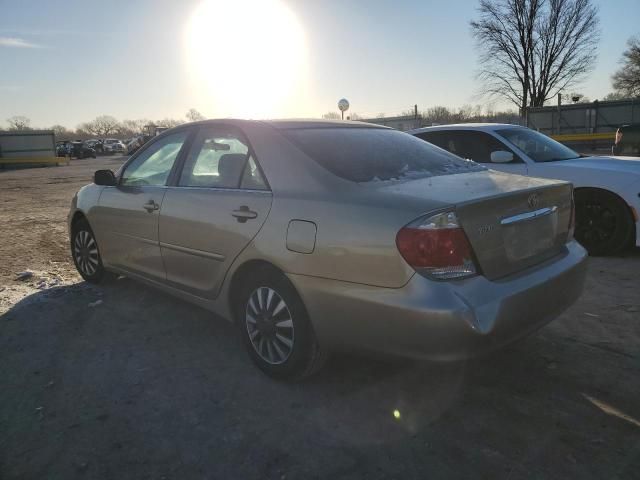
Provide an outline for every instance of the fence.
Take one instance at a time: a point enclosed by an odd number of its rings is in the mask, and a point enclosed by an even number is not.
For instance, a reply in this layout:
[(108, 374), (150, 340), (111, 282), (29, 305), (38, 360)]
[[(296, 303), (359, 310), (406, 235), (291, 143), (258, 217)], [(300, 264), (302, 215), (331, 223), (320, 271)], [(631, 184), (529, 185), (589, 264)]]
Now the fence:
[(532, 128), (548, 135), (589, 134), (613, 132), (622, 125), (640, 123), (640, 99), (633, 100), (609, 101), (542, 107), (529, 107), (527, 113), (527, 125)]

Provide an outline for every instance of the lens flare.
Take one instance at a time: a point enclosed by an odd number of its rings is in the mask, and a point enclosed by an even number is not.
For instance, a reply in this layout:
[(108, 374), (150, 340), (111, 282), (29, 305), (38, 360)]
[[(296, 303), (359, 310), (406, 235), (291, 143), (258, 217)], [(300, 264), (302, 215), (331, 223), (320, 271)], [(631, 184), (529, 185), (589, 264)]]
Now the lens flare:
[(261, 118), (279, 116), (294, 109), (306, 82), (307, 52), (304, 32), (295, 15), (279, 0), (207, 0), (198, 5), (191, 17), (186, 33), (186, 45), (189, 74), (199, 102), (206, 105), (205, 111), (215, 112), (215, 116), (227, 116)]

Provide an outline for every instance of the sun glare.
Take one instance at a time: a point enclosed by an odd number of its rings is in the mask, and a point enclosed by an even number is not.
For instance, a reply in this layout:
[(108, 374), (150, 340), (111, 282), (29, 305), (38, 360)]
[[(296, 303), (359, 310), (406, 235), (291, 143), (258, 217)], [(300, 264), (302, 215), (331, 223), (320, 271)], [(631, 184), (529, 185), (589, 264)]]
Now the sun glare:
[(205, 111), (215, 112), (216, 116), (228, 116), (252, 118), (263, 118), (280, 116), (292, 110), (305, 82), (307, 53), (303, 29), (294, 14), (280, 0), (204, 0), (193, 13), (187, 29), (187, 54), (190, 76), (198, 97), (207, 107)]

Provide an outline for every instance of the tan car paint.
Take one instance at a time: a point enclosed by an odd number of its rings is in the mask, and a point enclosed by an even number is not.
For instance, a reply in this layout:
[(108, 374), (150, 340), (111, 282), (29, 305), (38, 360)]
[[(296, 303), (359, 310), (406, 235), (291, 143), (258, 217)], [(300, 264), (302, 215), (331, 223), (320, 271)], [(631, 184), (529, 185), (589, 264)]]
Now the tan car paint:
[[(216, 198), (215, 192), (190, 199), (188, 192), (176, 206), (166, 210), (167, 219), (160, 220), (160, 238), (155, 239), (157, 250), (167, 256), (171, 276), (169, 280), (145, 275), (143, 270), (126, 274), (232, 319), (232, 309), (229, 303), (231, 279), (244, 264), (257, 260), (270, 263), (281, 269), (294, 283), (308, 308), (315, 327), (329, 343), (342, 323), (349, 326), (352, 339), (368, 316), (379, 319), (374, 334), (384, 336), (392, 317), (380, 318), (381, 312), (411, 313), (407, 318), (416, 328), (407, 328), (407, 333), (423, 333), (432, 320), (446, 330), (446, 322), (453, 322), (449, 335), (470, 334), (483, 322), (490, 326), (481, 335), (486, 335), (497, 320), (502, 322), (528, 301), (527, 285), (538, 288), (531, 298), (542, 298), (545, 282), (556, 277), (577, 283), (571, 294), (537, 307), (540, 322), (547, 321), (572, 302), (579, 293), (584, 277), (584, 251), (572, 241), (564, 251), (561, 261), (544, 264), (516, 280), (504, 280), (499, 288), (482, 276), (455, 282), (435, 282), (418, 275), (399, 254), (395, 242), (398, 230), (421, 215), (446, 207), (469, 204), (487, 197), (506, 198), (525, 189), (542, 189), (567, 183), (500, 174), (490, 171), (441, 176), (406, 182), (386, 182), (358, 185), (336, 177), (307, 156), (277, 132), (281, 125), (262, 122), (224, 120), (208, 121), (206, 125), (231, 124), (241, 128), (249, 140), (272, 191), (250, 206), (259, 213), (246, 229), (236, 230), (231, 213), (236, 204), (248, 204), (250, 195), (239, 191), (218, 205), (211, 201), (209, 208), (205, 197)], [(92, 185), (81, 190), (72, 205), (71, 217), (77, 211), (83, 212), (94, 227), (98, 243), (116, 242), (105, 246), (105, 264), (112, 270), (125, 273), (108, 255), (125, 255), (132, 245), (113, 236), (120, 223), (134, 220), (107, 216), (107, 224), (98, 225), (106, 215), (96, 206), (100, 192), (113, 188)], [(287, 248), (287, 232), (291, 220), (312, 221), (317, 227), (313, 253), (299, 253)], [(197, 251), (218, 254), (222, 259), (198, 255)], [(141, 211), (134, 218), (160, 215)], [(221, 218), (209, 215), (219, 206)], [(486, 291), (484, 299), (474, 296), (476, 291)], [(162, 248), (160, 242), (183, 248)], [(148, 199), (142, 195), (140, 209)]]

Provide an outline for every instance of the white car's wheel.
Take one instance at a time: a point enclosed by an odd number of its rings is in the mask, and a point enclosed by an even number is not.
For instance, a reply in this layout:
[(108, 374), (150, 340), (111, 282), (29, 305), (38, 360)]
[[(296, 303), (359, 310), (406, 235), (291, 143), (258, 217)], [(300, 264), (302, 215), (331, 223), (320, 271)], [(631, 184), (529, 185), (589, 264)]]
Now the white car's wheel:
[(614, 194), (603, 190), (591, 189), (582, 189), (575, 192), (576, 224), (575, 237), (588, 251), (592, 255), (600, 255), (615, 254), (628, 246), (633, 235), (634, 226), (630, 211), (622, 200)]

